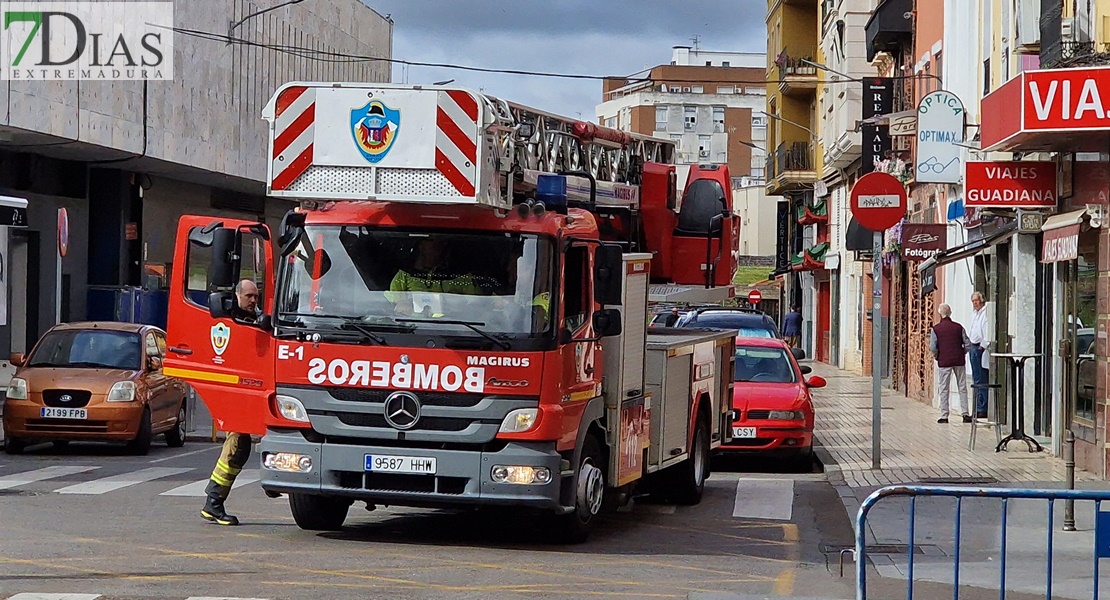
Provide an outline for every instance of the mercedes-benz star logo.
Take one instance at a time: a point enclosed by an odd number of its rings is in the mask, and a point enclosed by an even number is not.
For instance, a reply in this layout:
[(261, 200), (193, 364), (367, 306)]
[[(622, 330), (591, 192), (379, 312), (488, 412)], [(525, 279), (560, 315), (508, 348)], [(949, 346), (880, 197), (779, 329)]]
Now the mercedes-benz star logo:
[(421, 404), (418, 398), (410, 392), (400, 391), (390, 394), (384, 401), (384, 418), (393, 427), (400, 430), (408, 430), (415, 426), (421, 416)]
[(59, 401), (63, 403), (67, 403), (73, 401), (73, 397), (70, 395), (66, 394), (59, 397)]

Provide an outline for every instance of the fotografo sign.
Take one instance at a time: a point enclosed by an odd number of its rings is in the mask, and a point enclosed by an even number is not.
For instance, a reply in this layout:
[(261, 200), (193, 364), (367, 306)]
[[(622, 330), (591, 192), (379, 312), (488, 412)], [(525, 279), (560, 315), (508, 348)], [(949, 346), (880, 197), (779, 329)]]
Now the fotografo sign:
[(27, 81), (60, 80), (173, 80), (173, 2), (5, 2), (0, 3), (0, 79)]
[(918, 183), (958, 183), (962, 175), (961, 148), (958, 144), (962, 144), (964, 140), (966, 114), (963, 104), (955, 94), (940, 89), (927, 95), (919, 103), (917, 118), (917, 159), (915, 178)]
[(902, 259), (908, 261), (923, 261), (937, 254), (946, 248), (947, 236), (946, 224), (924, 224), (902, 223)]

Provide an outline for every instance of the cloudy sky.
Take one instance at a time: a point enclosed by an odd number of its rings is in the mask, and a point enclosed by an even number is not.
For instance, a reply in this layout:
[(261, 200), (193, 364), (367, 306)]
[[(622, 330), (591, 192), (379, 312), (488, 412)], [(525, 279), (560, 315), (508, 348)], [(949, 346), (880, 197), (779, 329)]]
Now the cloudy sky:
[[(598, 75), (626, 75), (670, 61), (672, 45), (690, 45), (696, 35), (702, 50), (765, 51), (765, 0), (362, 0), (383, 15), (390, 15), (395, 22), (394, 59), (529, 71)], [(572, 117), (592, 119), (601, 96), (601, 82), (528, 76), (468, 72), (455, 69), (395, 65), (393, 81), (428, 84), (455, 78), (455, 84), (485, 91), (527, 105)]]

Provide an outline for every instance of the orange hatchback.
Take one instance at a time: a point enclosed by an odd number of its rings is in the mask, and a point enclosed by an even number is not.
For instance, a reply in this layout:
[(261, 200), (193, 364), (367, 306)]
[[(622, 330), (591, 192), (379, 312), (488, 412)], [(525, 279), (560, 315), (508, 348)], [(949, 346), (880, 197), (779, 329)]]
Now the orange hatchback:
[(149, 325), (111, 322), (62, 323), (50, 329), (38, 342), (27, 357), (17, 354), (10, 357), (17, 370), (9, 385), (3, 407), (3, 427), (7, 454), (19, 454), (31, 443), (48, 442), (63, 445), (71, 441), (127, 442), (130, 452), (146, 455), (155, 435), (164, 434), (169, 447), (179, 447), (184, 444), (186, 431), (186, 386), (179, 380), (162, 374), (162, 363), (166, 347), (165, 332)]

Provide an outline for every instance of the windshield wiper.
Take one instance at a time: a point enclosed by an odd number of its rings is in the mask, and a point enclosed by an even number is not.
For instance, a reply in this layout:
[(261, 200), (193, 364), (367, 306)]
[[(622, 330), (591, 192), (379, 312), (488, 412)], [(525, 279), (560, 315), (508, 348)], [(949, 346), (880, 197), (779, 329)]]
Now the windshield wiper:
[(299, 327), (297, 331), (317, 333), (323, 335), (330, 335), (344, 330), (356, 332), (366, 338), (380, 345), (388, 345), (385, 339), (375, 333), (357, 317), (353, 317), (340, 315), (323, 315), (311, 313), (284, 313), (279, 316), (279, 321), (286, 317), (304, 317), (324, 319), (338, 320), (342, 322), (342, 330), (321, 330), (309, 327)]
[(487, 325), (483, 322), (475, 322), (459, 320), (439, 319), (396, 318), (396, 322), (428, 323), (465, 326), (506, 350), (511, 350), (510, 344), (478, 328)]

